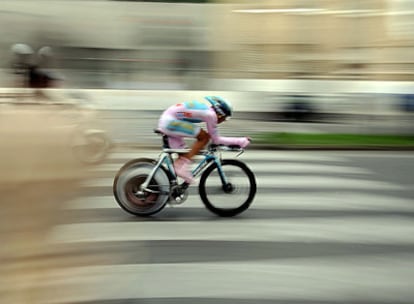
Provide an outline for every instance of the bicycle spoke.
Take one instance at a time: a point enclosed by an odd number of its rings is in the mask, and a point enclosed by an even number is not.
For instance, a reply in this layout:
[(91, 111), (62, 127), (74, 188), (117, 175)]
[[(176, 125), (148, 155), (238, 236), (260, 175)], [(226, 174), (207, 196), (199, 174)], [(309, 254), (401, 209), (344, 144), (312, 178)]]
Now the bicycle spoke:
[(216, 205), (217, 207), (226, 208), (232, 208), (237, 207), (244, 202), (249, 193), (250, 185), (248, 177), (244, 174), (240, 168), (236, 167), (232, 167), (230, 168), (226, 168), (226, 173), (227, 182), (230, 183), (230, 188), (227, 192), (221, 180), (217, 169), (212, 171), (206, 183), (206, 192), (211, 200), (217, 202)]

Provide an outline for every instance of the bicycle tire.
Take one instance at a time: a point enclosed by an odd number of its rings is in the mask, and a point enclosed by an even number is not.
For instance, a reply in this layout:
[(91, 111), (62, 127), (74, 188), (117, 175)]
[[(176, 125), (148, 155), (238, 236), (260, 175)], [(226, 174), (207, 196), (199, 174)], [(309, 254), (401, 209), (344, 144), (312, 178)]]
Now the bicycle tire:
[(114, 178), (113, 187), (113, 194), (119, 206), (127, 212), (136, 216), (149, 216), (160, 212), (166, 205), (169, 198), (170, 184), (170, 180), (164, 167), (160, 167), (148, 186), (152, 190), (162, 192), (159, 194), (150, 194), (145, 199), (137, 197), (134, 193), (138, 190), (139, 186), (144, 182), (156, 164), (156, 160), (145, 158), (135, 159), (122, 166)]
[[(229, 160), (222, 160), (221, 165), (226, 176), (231, 185), (231, 189), (225, 189), (218, 174), (217, 165), (214, 163), (207, 168), (201, 175), (199, 186), (199, 194), (202, 201), (206, 208), (215, 214), (224, 217), (229, 217), (237, 215), (248, 209), (252, 202), (256, 194), (257, 186), (254, 173), (248, 168), (246, 164), (240, 161), (227, 159)], [(235, 179), (240, 177), (244, 177), (247, 178), (247, 184), (244, 190), (246, 190), (246, 196), (241, 202), (234, 206), (218, 207), (218, 201), (212, 199), (214, 195), (214, 191), (223, 198), (220, 198), (231, 204), (231, 194), (238, 194), (240, 190), (243, 190), (242, 185)], [(232, 176), (230, 169), (236, 169), (238, 173), (243, 173), (239, 176)]]

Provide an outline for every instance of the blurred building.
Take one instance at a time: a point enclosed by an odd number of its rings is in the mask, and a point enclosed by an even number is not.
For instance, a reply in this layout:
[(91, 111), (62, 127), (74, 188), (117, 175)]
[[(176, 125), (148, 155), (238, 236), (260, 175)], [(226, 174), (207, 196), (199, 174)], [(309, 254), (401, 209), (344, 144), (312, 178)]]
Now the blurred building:
[(413, 24), (414, 4), (408, 0), (277, 0), (240, 1), (221, 0), (205, 3), (155, 3), (134, 1), (90, 0), (79, 1), (67, 0), (12, 1), (2, 0), (0, 27), (4, 30), (0, 42), (0, 58), (2, 62), (0, 80), (1, 86), (7, 86), (6, 78), (9, 59), (8, 55), (9, 45), (18, 42), (30, 43), (35, 48), (45, 45), (53, 45), (59, 58), (58, 68), (63, 70), (68, 86), (91, 88), (162, 89), (208, 89), (208, 79), (216, 78), (245, 79), (336, 79), (414, 80), (414, 28)]
[(414, 5), (412, 1), (394, 0), (345, 0), (283, 1), (264, 0), (260, 1), (239, 1), (238, 5), (231, 1), (221, 1), (228, 4), (214, 24), (217, 37), (221, 44), (228, 44), (228, 51), (219, 56), (215, 65), (221, 68), (219, 75), (227, 78), (255, 78), (272, 79), (289, 78), (346, 79), (399, 80), (414, 80), (414, 74), (414, 18)]

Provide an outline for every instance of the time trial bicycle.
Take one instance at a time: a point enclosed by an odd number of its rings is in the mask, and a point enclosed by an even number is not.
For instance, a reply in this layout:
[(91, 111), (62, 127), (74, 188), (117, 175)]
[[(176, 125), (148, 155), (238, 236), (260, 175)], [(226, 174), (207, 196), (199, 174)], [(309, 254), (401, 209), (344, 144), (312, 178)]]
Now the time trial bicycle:
[[(122, 209), (137, 216), (148, 216), (159, 212), (168, 204), (181, 204), (187, 199), (190, 185), (186, 182), (181, 182), (174, 169), (173, 163), (179, 154), (187, 153), (190, 149), (173, 149), (169, 147), (167, 135), (158, 130), (153, 130), (162, 136), (163, 146), (158, 159), (146, 158), (138, 158), (129, 161), (121, 167), (114, 178), (113, 187), (114, 197)], [(217, 215), (225, 217), (235, 216), (248, 209), (254, 199), (257, 190), (255, 175), (244, 162), (234, 159), (223, 159), (222, 155), (224, 151), (238, 152), (237, 157), (243, 153), (244, 149), (238, 146), (226, 146), (210, 144), (206, 149), (201, 151), (195, 159), (195, 166), (191, 171), (195, 178), (200, 177), (198, 188), (199, 195), (206, 208)]]

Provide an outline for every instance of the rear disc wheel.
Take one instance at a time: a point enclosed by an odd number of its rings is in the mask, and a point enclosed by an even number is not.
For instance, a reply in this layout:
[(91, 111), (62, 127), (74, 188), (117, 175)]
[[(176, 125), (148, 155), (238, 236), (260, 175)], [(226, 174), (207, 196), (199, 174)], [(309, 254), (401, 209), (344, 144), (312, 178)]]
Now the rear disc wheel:
[(162, 210), (165, 206), (169, 198), (169, 188), (170, 190), (169, 180), (164, 170), (160, 168), (153, 177), (145, 190), (141, 190), (141, 185), (145, 182), (151, 171), (154, 167), (154, 164), (150, 163), (135, 163), (131, 168), (122, 168), (117, 175), (114, 181), (113, 187), (114, 197), (121, 208), (129, 213), (139, 216), (147, 216), (152, 215)]

